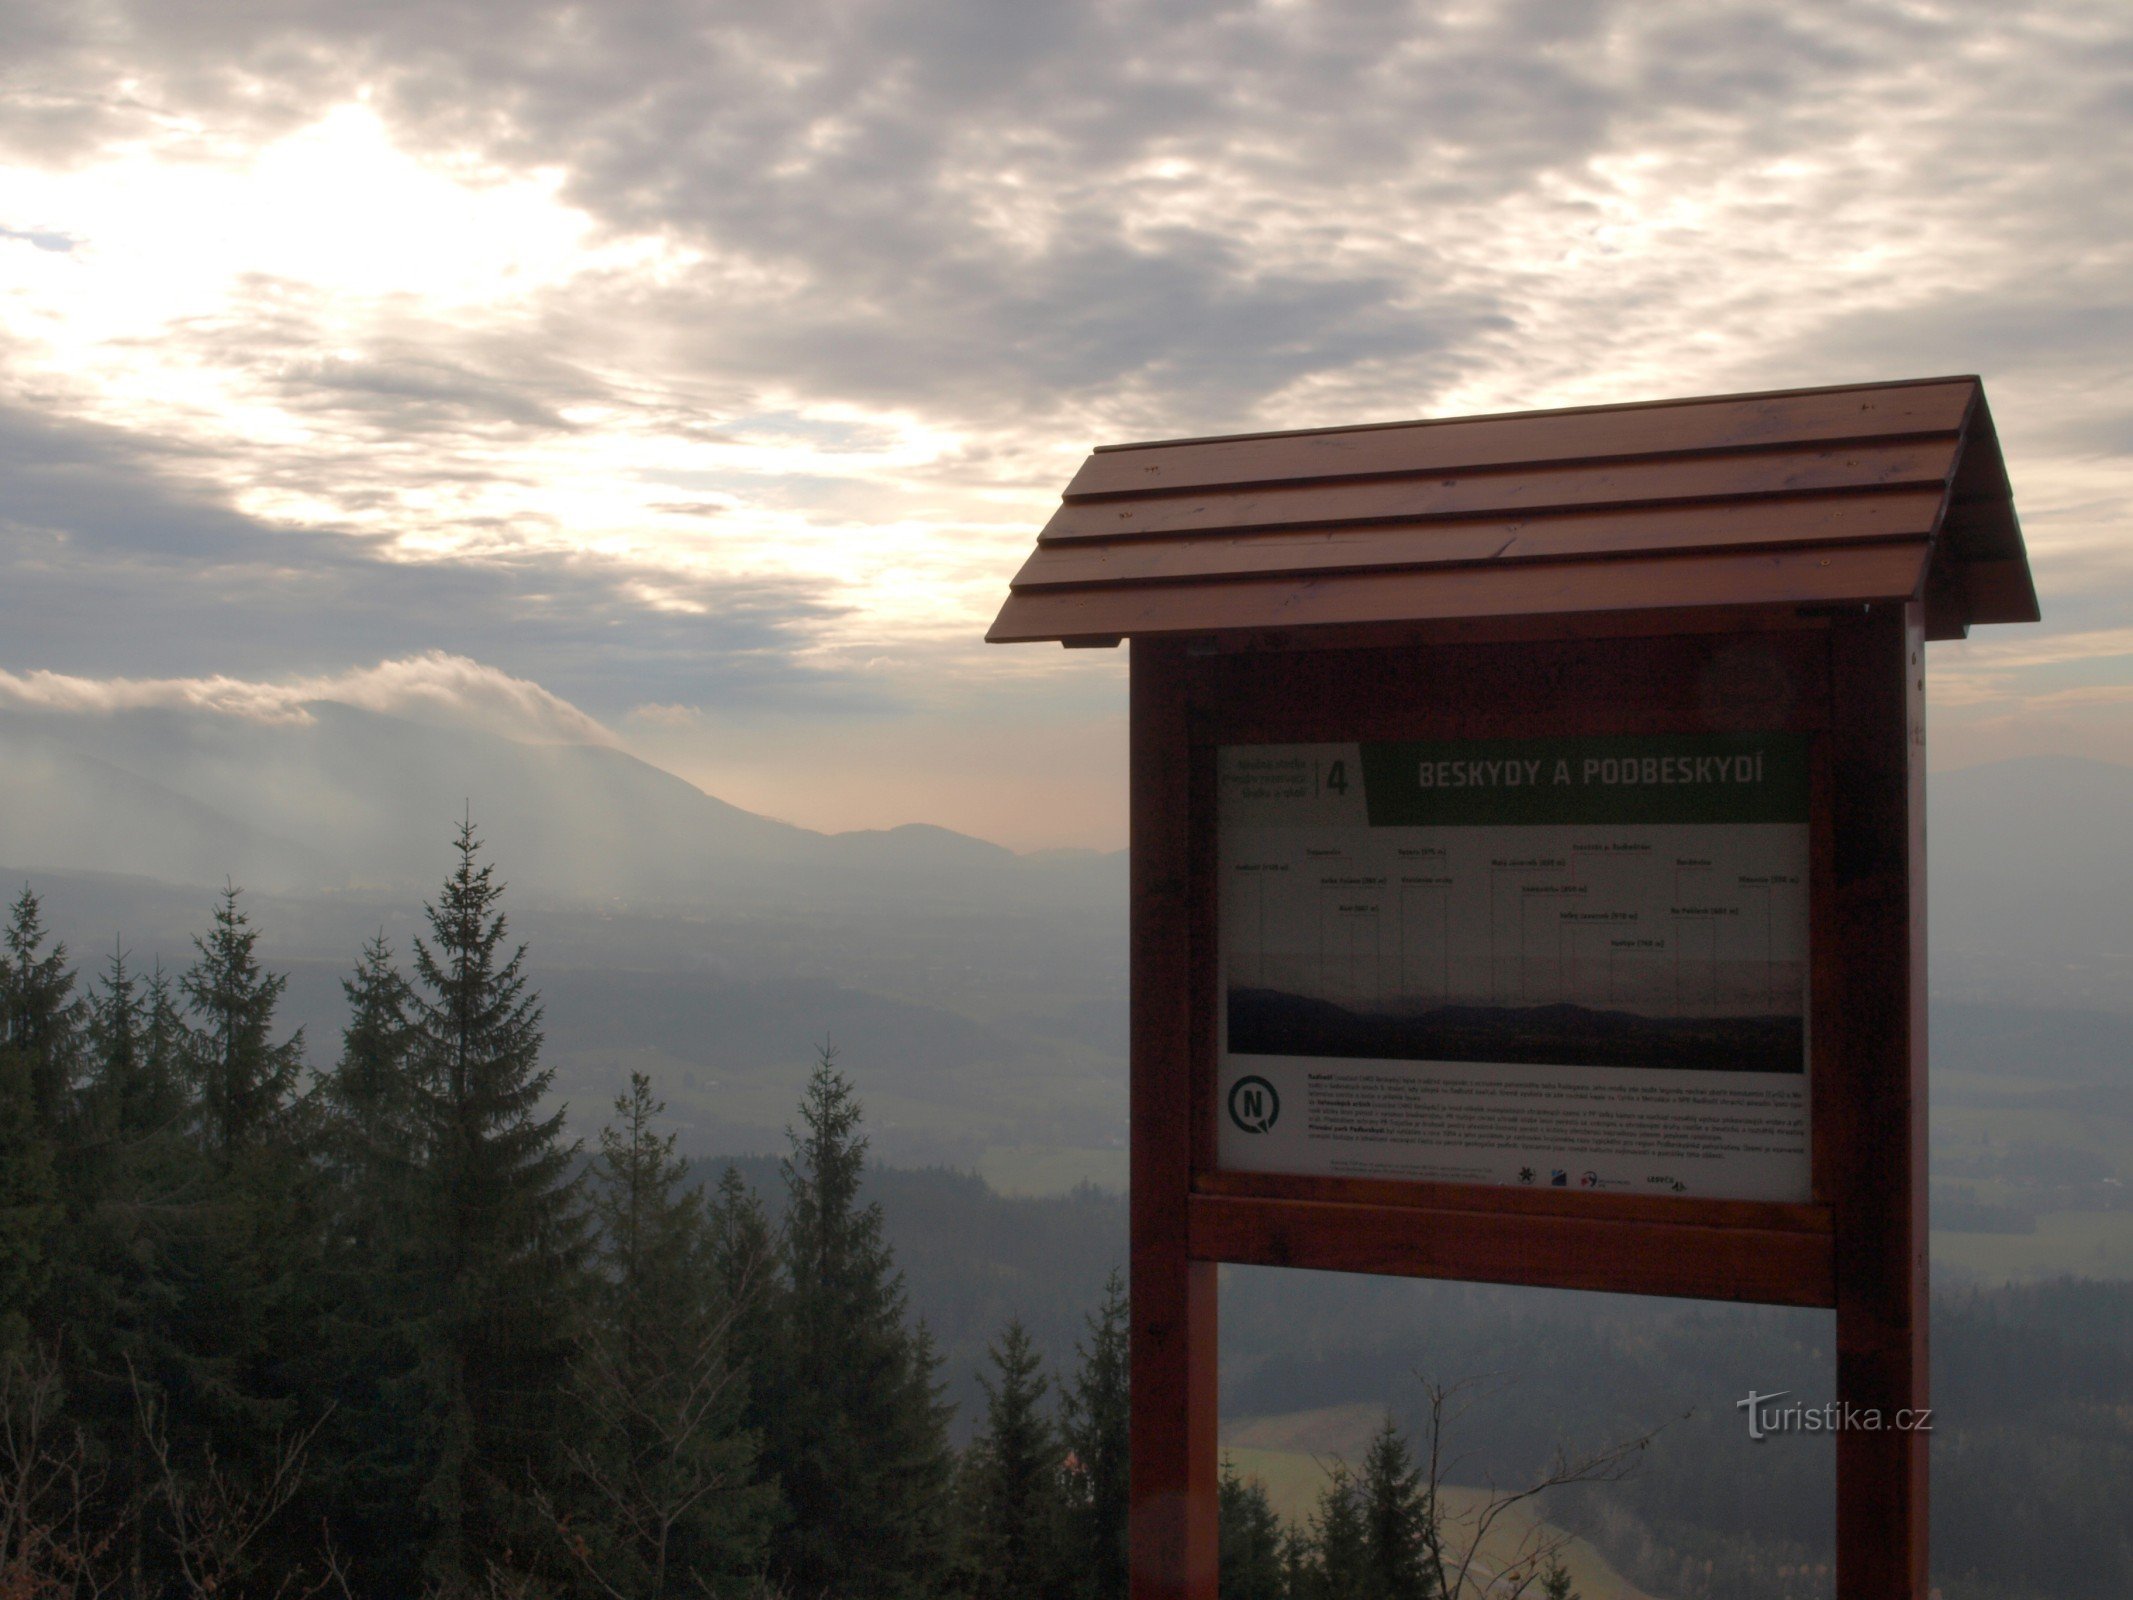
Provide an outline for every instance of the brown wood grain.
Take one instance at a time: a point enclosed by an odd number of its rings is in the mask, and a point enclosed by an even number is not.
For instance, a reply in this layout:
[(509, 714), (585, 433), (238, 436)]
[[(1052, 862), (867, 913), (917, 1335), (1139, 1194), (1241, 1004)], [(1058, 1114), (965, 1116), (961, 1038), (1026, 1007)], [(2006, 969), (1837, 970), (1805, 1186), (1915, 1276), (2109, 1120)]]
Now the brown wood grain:
[(1981, 387), (1966, 422), (1960, 464), (1951, 486), (1947, 529), (1956, 554), (1963, 559), (2022, 559), (2023, 546), (2006, 465), (1986, 398)]
[(1835, 1226), (1837, 1399), (1882, 1418), (1882, 1428), (1837, 1433), (1837, 1594), (1840, 1600), (1923, 1600), (1928, 1588), (1927, 1451), (1931, 1436), (1894, 1427), (1898, 1412), (1929, 1406), (1927, 1332), (1924, 735), (1923, 607), (1878, 607), (1831, 630), (1832, 675), (1841, 686), (1831, 732), (1832, 886), (1839, 940), (1836, 1011), (1841, 1018), (1827, 1180)]
[[(1838, 1308), (1839, 1400), (1893, 1412), (1925, 1403), (1922, 604), (1910, 602), (1803, 615), (1788, 608), (1732, 613), (1755, 626), (1674, 636), (1410, 642), (1289, 653), (1141, 639), (1134, 645), (1134, 940), (1135, 1595), (1214, 1594), (1215, 1263), (1233, 1262)], [(1214, 992), (1208, 762), (1216, 745), (1260, 741), (1782, 728), (1815, 731), (1811, 946), (1815, 1198), (1807, 1206), (1242, 1174), (1210, 1170)], [(1839, 1434), (1840, 1600), (1924, 1593), (1924, 1442), (1892, 1430)]]
[(1833, 1302), (1832, 1243), (1828, 1234), (1796, 1229), (1761, 1229), (1489, 1211), (1347, 1204), (1312, 1200), (1205, 1194), (1193, 1196), (1190, 1212), (1192, 1254), (1202, 1261), (1806, 1306), (1827, 1306)]
[(1367, 740), (1543, 737), (1573, 732), (1616, 734), (1786, 730), (1812, 732), (1828, 725), (1831, 696), (1825, 625), (1818, 619), (1795, 619), (1785, 628), (1726, 637), (1692, 635), (1621, 639), (1554, 639), (1285, 653), (1249, 652), (1216, 654), (1192, 660), (1195, 736), (1213, 744), (1288, 743), (1330, 738)]
[(1070, 497), (1159, 493), (1206, 487), (1635, 457), (1641, 455), (1891, 438), (1957, 431), (1980, 387), (1973, 377), (1917, 383), (1420, 422), (1408, 424), (1100, 449), (1086, 461), (1066, 490)]
[(1202, 636), (1198, 643), (1207, 654), (1268, 654), (1285, 657), (1384, 649), (1435, 648), (1457, 645), (1643, 639), (1721, 634), (1743, 636), (1790, 631), (1804, 623), (1824, 623), (1823, 612), (1755, 604), (1614, 613), (1558, 613), (1545, 615), (1428, 619), (1303, 629), (1265, 628)]
[(1130, 1309), (1131, 1459), (1130, 1567), (1132, 1600), (1216, 1600), (1217, 1376), (1215, 1269), (1190, 1257), (1188, 1213), (1193, 1122), (1190, 1080), (1193, 1044), (1190, 886), (1193, 830), (1184, 655), (1174, 644), (1136, 640), (1131, 653), (1130, 1064)]
[(1786, 605), (1902, 599), (1921, 593), (1929, 551), (1924, 542), (1596, 561), (1510, 563), (1290, 579), (1240, 579), (1183, 586), (1154, 585), (1013, 592), (987, 636), (993, 642), (1048, 640), (1096, 635), (1183, 634), (1493, 616), (1651, 610), (1752, 604)]
[(1272, 533), (1039, 544), (1011, 583), (1013, 589), (1322, 573), (1477, 562), (1716, 552), (1739, 549), (1930, 538), (1941, 499), (1937, 490), (1789, 500), (1379, 527), (1303, 529)]
[(1479, 1211), (1615, 1223), (1655, 1223), (1670, 1226), (1725, 1227), (1828, 1235), (1833, 1227), (1828, 1209), (1823, 1206), (1653, 1194), (1595, 1193), (1539, 1187), (1466, 1185), (1407, 1180), (1365, 1179), (1201, 1169), (1193, 1182), (1197, 1193), (1231, 1197), (1304, 1200), (1391, 1209), (1403, 1208), (1436, 1211)]
[(1042, 544), (1247, 530), (1320, 529), (1347, 525), (1510, 514), (1534, 516), (1560, 510), (1881, 489), (1944, 489), (1956, 467), (1958, 437), (1952, 432), (1924, 439), (1721, 454), (1659, 457), (1627, 462), (1519, 467), (1486, 471), (1440, 469), (1418, 477), (1258, 488), (1225, 488), (1185, 494), (1062, 504), (1039, 536)]
[(1189, 801), (1195, 824), (1191, 831), (1188, 892), (1189, 918), (1188, 976), (1193, 1030), (1190, 1042), (1190, 1160), (1187, 1171), (1188, 1184), (1215, 1164), (1218, 1031), (1215, 1000), (1219, 982), (1219, 924), (1217, 808), (1217, 768), (1215, 748), (1203, 740), (1196, 693), (1202, 678), (1190, 660), (1183, 673), (1189, 739)]
[[(1810, 786), (1807, 1011), (1809, 1053), (1810, 1167), (1814, 1203), (1827, 1211), (1840, 1191), (1837, 1175), (1846, 1156), (1843, 981), (1845, 928), (1839, 912), (1835, 874), (1835, 789), (1834, 742), (1827, 730), (1833, 709), (1813, 742), (1810, 758)], [(1831, 670), (1829, 633), (1815, 640), (1825, 681)]]
[(2031, 622), (2040, 620), (2041, 612), (2028, 562), (2018, 559), (1969, 562), (1960, 567), (1960, 581), (1971, 623)]

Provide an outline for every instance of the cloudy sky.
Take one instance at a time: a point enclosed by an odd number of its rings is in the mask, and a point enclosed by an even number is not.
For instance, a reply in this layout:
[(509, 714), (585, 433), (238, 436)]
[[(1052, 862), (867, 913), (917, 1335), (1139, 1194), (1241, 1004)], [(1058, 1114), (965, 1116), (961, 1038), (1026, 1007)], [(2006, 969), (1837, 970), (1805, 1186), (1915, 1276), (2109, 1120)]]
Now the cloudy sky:
[(1147, 0), (612, 0), (560, 6), (487, 0), (0, 0), (0, 702), (94, 716), (113, 704), (184, 703), (271, 719), (320, 694), (530, 735), (616, 741), (742, 805), (821, 827), (936, 820), (1023, 847), (1123, 842), (1123, 654), (979, 644), (1006, 583), (1078, 458), (1095, 442), (1975, 371), (1988, 382), (2048, 619), (1935, 649), (1935, 764), (2050, 750), (2133, 761), (2133, 13), (2123, 0), (2014, 4), (1151, 3)]

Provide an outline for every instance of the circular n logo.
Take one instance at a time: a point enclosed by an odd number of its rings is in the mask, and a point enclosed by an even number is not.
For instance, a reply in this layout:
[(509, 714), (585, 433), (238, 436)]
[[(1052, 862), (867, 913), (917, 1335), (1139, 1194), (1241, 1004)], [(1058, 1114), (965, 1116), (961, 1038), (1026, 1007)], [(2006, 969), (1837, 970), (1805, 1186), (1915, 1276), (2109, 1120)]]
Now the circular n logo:
[(1233, 1085), (1228, 1097), (1228, 1111), (1233, 1122), (1241, 1130), (1254, 1134), (1270, 1132), (1279, 1116), (1280, 1104), (1277, 1092), (1269, 1081), (1256, 1075), (1240, 1077)]

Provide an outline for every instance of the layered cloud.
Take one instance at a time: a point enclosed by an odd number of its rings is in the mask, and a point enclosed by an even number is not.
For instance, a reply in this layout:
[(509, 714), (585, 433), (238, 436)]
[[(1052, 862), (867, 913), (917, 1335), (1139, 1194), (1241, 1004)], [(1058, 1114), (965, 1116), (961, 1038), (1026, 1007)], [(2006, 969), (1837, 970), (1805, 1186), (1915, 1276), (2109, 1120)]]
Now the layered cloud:
[[(790, 5), (217, 3), (15, 6), (0, 27), (0, 665), (97, 677), (287, 681), (436, 652), (499, 664), (617, 727), (633, 705), (684, 707), (660, 728), (836, 730), (969, 709), (1039, 666), (986, 657), (975, 642), (1049, 501), (1088, 444), (1119, 439), (1978, 370), (1986, 375), (2056, 634), (2115, 683), (2133, 680), (2103, 637), (2133, 594), (2133, 548), (2113, 536), (2133, 507), (2132, 17), (2120, 0), (1614, 3), (1223, 0), (795, 0)], [(2010, 717), (2060, 669), (1996, 663), (1985, 642), (1948, 651), (1951, 715)], [(1117, 712), (1117, 661), (1077, 665), (1052, 732)]]
[(339, 673), (272, 682), (222, 676), (153, 679), (91, 678), (40, 670), (17, 673), (0, 670), (0, 707), (75, 716), (105, 716), (130, 711), (168, 709), (211, 713), (266, 724), (310, 724), (320, 703), (336, 703), (438, 726), (477, 729), (523, 742), (613, 745), (619, 741), (599, 721), (540, 685), (463, 657), (431, 652)]

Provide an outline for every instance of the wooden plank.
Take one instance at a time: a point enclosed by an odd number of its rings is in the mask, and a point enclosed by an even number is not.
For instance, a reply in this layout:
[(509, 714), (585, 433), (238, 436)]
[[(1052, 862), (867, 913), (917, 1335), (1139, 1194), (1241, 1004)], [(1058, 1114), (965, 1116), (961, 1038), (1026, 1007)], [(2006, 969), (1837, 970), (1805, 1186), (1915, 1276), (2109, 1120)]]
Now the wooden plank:
[(1528, 522), (1501, 558), (1519, 560), (1637, 553), (1687, 553), (1823, 543), (1844, 544), (1931, 536), (1936, 506), (1936, 490), (1910, 491), (1763, 501), (1722, 507), (1627, 511), (1604, 518), (1565, 516)]
[(1928, 546), (1906, 543), (1749, 553), (1550, 563), (1513, 563), (1293, 579), (1243, 579), (1198, 584), (1013, 591), (986, 638), (994, 643), (1099, 635), (1142, 635), (1577, 612), (1638, 611), (1748, 604), (1820, 604), (1909, 598), (1922, 588)]
[(1971, 621), (1971, 603), (1965, 590), (1962, 566), (1942, 547), (1930, 565), (1924, 594), (1927, 638), (1933, 640), (1967, 637)]
[(1844, 1024), (1843, 987), (1845, 925), (1839, 912), (1835, 874), (1835, 785), (1833, 741), (1827, 734), (1827, 720), (1833, 720), (1829, 634), (1816, 638), (1818, 667), (1826, 684), (1821, 703), (1829, 713), (1821, 736), (1814, 739), (1810, 760), (1807, 1004), (1809, 1058), (1810, 1166), (1813, 1199), (1818, 1208), (1831, 1208), (1841, 1188), (1837, 1176), (1848, 1153), (1845, 1136)]
[(1441, 1211), (1479, 1211), (1621, 1223), (1655, 1223), (1670, 1226), (1728, 1227), (1828, 1235), (1833, 1227), (1828, 1209), (1821, 1206), (1664, 1195), (1601, 1193), (1517, 1187), (1202, 1170), (1193, 1181), (1196, 1193), (1235, 1197), (1313, 1201), (1393, 1209)]
[(1960, 582), (1969, 606), (1970, 623), (2037, 622), (2042, 614), (2027, 559), (2016, 559), (1966, 562), (1960, 568)]
[(1432, 518), (1511, 514), (1536, 515), (1562, 509), (1630, 506), (1879, 488), (1930, 488), (1943, 492), (1957, 462), (1957, 436), (1951, 433), (1926, 439), (1572, 465), (1551, 465), (1479, 472), (1438, 469), (1422, 477), (1228, 490), (1062, 505), (1040, 534), (1040, 544), (1243, 530), (1321, 529), (1350, 524), (1407, 522)]
[(1200, 714), (1205, 683), (1204, 658), (1189, 658), (1186, 664), (1186, 694), (1190, 752), (1189, 803), (1196, 825), (1192, 830), (1188, 888), (1190, 1009), (1192, 1020), (1190, 1087), (1191, 1138), (1188, 1187), (1215, 1164), (1217, 1137), (1215, 1106), (1217, 1091), (1219, 951), (1219, 841), (1214, 819), (1217, 813), (1217, 767), (1214, 749), (1201, 738)]
[(1009, 585), (1016, 591), (1062, 586), (1171, 581), (1250, 575), (1267, 576), (1478, 562), (1501, 555), (1516, 538), (1519, 524), (1491, 521), (1387, 528), (1310, 530), (1241, 537), (1214, 535), (1188, 539), (1086, 540), (1038, 545)]
[(1678, 610), (1410, 620), (1341, 627), (1243, 630), (1203, 637), (1202, 648), (1216, 655), (1267, 654), (1286, 660), (1323, 653), (1532, 642), (1651, 639), (1664, 636), (1745, 635), (1789, 631), (1803, 620), (1820, 621), (1819, 614), (1804, 618), (1799, 611), (1752, 604)]
[(1190, 1248), (1196, 1260), (1802, 1306), (1828, 1306), (1833, 1300), (1831, 1238), (1808, 1230), (1715, 1227), (1464, 1210), (1447, 1210), (1202, 1194), (1190, 1200)]
[(1982, 557), (2020, 557), (2023, 546), (2014, 520), (2012, 489), (1988, 403), (1980, 387), (1964, 429), (1960, 459), (1952, 483), (1951, 520), (1959, 521), (1976, 539), (1961, 546), (1964, 554)]
[(1833, 881), (1841, 937), (1839, 1082), (1830, 1188), (1835, 1223), (1837, 1400), (1880, 1417), (1881, 1426), (1837, 1432), (1837, 1595), (1840, 1600), (1922, 1600), (1927, 1592), (1927, 1449), (1931, 1436), (1897, 1428), (1898, 1413), (1929, 1406), (1927, 1356), (1926, 1113), (1923, 606), (1878, 607), (1831, 630), (1832, 674), (1844, 686), (1831, 732)]
[(1979, 384), (1968, 377), (1921, 383), (1429, 421), (1378, 427), (1100, 449), (1086, 461), (1066, 490), (1069, 497), (1154, 493), (1207, 487), (1579, 461), (1796, 444), (1831, 443), (1953, 432), (1962, 426)]
[(1569, 728), (1596, 734), (1669, 733), (1782, 730), (1813, 732), (1826, 726), (1830, 712), (1826, 628), (1821, 619), (1794, 619), (1790, 628), (1725, 637), (1673, 636), (1604, 640), (1568, 639), (1297, 652), (1220, 654), (1197, 661), (1198, 736), (1214, 744), (1311, 742), (1336, 730), (1343, 740), (1512, 738), (1559, 735)]
[(1646, 553), (1681, 553), (1930, 537), (1941, 499), (1937, 490), (1671, 508), (1357, 529), (1331, 528), (1252, 535), (1040, 543), (1010, 585), (1016, 591), (1058, 586), (1354, 571), (1500, 560), (1555, 559)]
[(1959, 481), (1951, 494), (1942, 528), (1951, 555), (1960, 563), (1990, 560), (2011, 560), (2026, 563), (2025, 545), (2011, 499), (2001, 498), (1977, 499), (1964, 497)]
[(1187, 1210), (1193, 1117), (1189, 1079), (1192, 1045), (1189, 882), (1192, 842), (1184, 658), (1175, 645), (1135, 641), (1131, 661), (1131, 782), (1130, 1260), (1131, 1508), (1129, 1563), (1132, 1600), (1216, 1600), (1217, 1376), (1215, 1268), (1190, 1259)]

